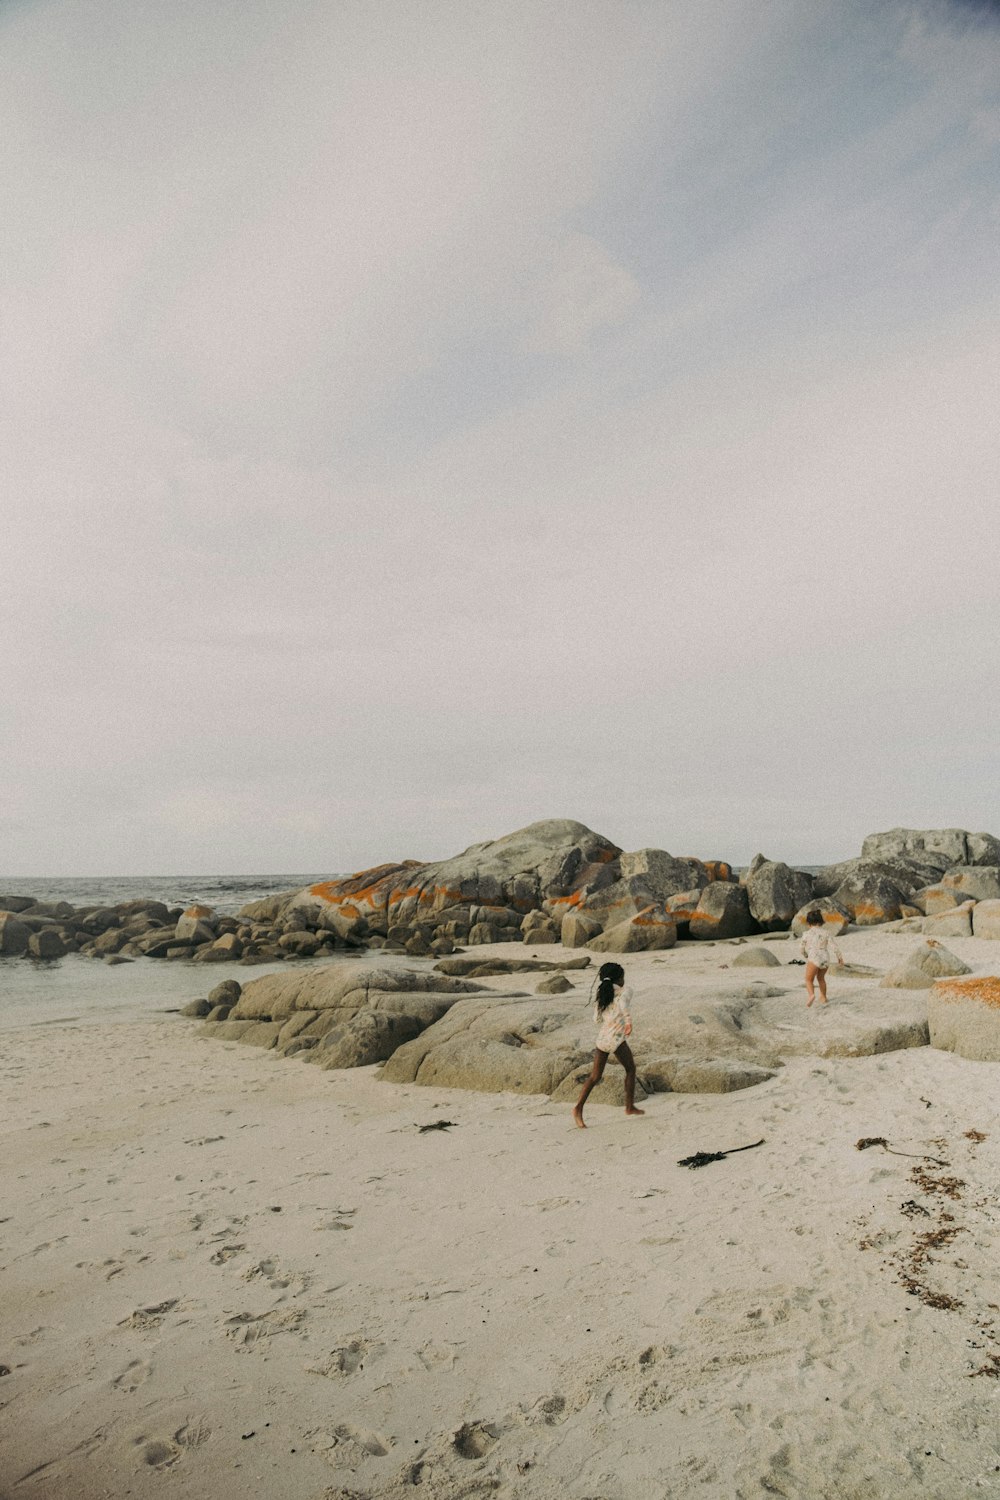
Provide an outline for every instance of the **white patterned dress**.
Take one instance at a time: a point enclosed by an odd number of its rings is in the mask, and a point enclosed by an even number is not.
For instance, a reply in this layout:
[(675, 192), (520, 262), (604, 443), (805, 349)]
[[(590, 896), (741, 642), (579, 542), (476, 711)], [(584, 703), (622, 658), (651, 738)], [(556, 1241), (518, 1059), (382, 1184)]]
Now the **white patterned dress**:
[(631, 1026), (630, 1007), (632, 988), (627, 985), (616, 991), (615, 997), (603, 1011), (599, 1009), (595, 1001), (594, 1018), (599, 1028), (595, 1046), (598, 1050), (608, 1053), (614, 1053), (625, 1040)]

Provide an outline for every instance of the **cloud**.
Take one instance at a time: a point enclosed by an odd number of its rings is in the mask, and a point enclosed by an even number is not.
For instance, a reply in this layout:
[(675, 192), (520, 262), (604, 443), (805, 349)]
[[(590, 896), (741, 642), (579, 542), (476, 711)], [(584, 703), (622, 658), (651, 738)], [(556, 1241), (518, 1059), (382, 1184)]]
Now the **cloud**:
[(7, 465), (8, 575), (0, 611), (8, 655), (12, 816), (31, 836), (8, 835), (9, 863), (38, 869), (357, 866), (391, 853), (438, 854), (550, 813), (582, 816), (621, 841), (746, 857), (759, 845), (804, 859), (850, 852), (870, 822), (989, 823), (996, 760), (971, 726), (996, 685), (984, 650), (998, 601), (991, 560), (997, 369), (995, 122), (1000, 36), (991, 22), (946, 5), (708, 4), (421, 4), (386, 15), (365, 5), (75, 6), (55, 0), (6, 11), (0, 181), (11, 226), (0, 405)]

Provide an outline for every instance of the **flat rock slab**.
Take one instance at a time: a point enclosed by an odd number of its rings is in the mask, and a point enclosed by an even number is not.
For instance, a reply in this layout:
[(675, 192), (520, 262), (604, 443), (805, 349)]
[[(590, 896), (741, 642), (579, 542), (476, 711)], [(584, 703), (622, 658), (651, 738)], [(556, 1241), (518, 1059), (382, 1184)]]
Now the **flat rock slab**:
[(1000, 977), (990, 975), (938, 980), (927, 995), (928, 1014), (931, 1045), (972, 1060), (992, 1062), (1000, 1061)]

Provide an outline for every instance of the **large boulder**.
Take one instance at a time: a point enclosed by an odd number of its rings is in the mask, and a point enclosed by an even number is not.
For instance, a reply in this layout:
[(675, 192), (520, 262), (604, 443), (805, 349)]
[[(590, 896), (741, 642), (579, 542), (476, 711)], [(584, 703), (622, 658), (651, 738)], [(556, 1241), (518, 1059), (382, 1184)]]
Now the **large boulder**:
[(887, 973), (880, 982), (881, 988), (914, 989), (930, 989), (937, 979), (970, 974), (969, 966), (934, 939), (922, 943), (908, 955), (904, 962)]
[(940, 888), (956, 890), (961, 901), (970, 898), (976, 901), (1000, 899), (1000, 866), (964, 866), (947, 871), (940, 881)]
[(700, 894), (698, 904), (690, 918), (690, 937), (699, 940), (715, 940), (749, 935), (757, 929), (750, 912), (746, 888), (737, 884), (717, 880), (705, 887)]
[(939, 865), (942, 871), (952, 866), (966, 863), (968, 854), (968, 832), (958, 829), (932, 829), (918, 830), (899, 827), (881, 833), (871, 834), (864, 839), (861, 852), (862, 859), (888, 861), (901, 856), (909, 856), (926, 863)]
[[(578, 822), (557, 819), (539, 822), (498, 839), (475, 845), (451, 859), (433, 863), (410, 861), (386, 865), (313, 885), (295, 894), (285, 911), (301, 913), (310, 923), (355, 936), (371, 933), (385, 936), (393, 925), (411, 926), (418, 921), (448, 922), (456, 908), (468, 920), (470, 907), (505, 909), (497, 927), (509, 926), (507, 910), (514, 912), (514, 921), (545, 902), (559, 922), (565, 911), (578, 904), (583, 891), (615, 878), (620, 848)], [(486, 910), (469, 922), (491, 920)]]
[(21, 956), (27, 951), (32, 929), (10, 911), (0, 911), (0, 955), (9, 956)]
[(695, 889), (699, 890), (709, 883), (710, 877), (705, 864), (696, 858), (676, 857), (661, 849), (646, 848), (622, 854), (619, 861), (621, 877), (639, 877), (651, 893), (661, 903), (673, 895)]
[(1000, 977), (991, 975), (959, 979), (941, 979), (934, 984), (928, 995), (928, 1020), (931, 1045), (973, 1060), (994, 1062), (1000, 1060)]
[(942, 883), (936, 883), (914, 892), (910, 899), (911, 903), (921, 912), (928, 916), (937, 916), (944, 912), (952, 910), (963, 903), (966, 897), (953, 887), (946, 886)]
[(974, 937), (996, 940), (1000, 939), (1000, 900), (988, 900), (978, 902), (974, 908), (972, 917), (973, 933)]
[(570, 948), (582, 948), (601, 931), (601, 924), (596, 918), (590, 917), (578, 911), (567, 912), (562, 919), (560, 930), (560, 937), (563, 945)]
[(63, 957), (68, 951), (65, 941), (59, 932), (53, 927), (46, 927), (32, 933), (28, 943), (28, 951), (31, 956), (43, 959), (53, 959)]
[(876, 868), (860, 868), (839, 885), (833, 894), (833, 899), (850, 913), (852, 922), (858, 926), (874, 926), (897, 920), (905, 915), (901, 908), (907, 904), (907, 893), (894, 878)]
[(783, 862), (770, 860), (758, 853), (751, 862), (744, 881), (751, 915), (763, 931), (781, 931), (789, 927), (796, 913), (812, 895), (813, 881), (809, 874), (793, 869)]
[(971, 937), (973, 933), (972, 921), (974, 902), (968, 900), (963, 905), (935, 916), (924, 917), (922, 929), (925, 934), (935, 937)]
[(604, 930), (631, 919), (651, 906), (660, 905), (644, 876), (633, 875), (622, 878), (597, 890), (588, 891), (575, 909), (580, 913), (598, 921)]
[(367, 1011), (358, 1014), (329, 1030), (309, 1053), (307, 1060), (325, 1069), (351, 1068), (367, 1066), (386, 1060), (402, 1045), (419, 1035), (425, 1027), (417, 1017), (376, 1011)]
[(836, 937), (846, 931), (851, 922), (851, 914), (846, 907), (830, 897), (819, 897), (809, 901), (796, 913), (791, 925), (792, 937), (802, 937), (807, 929), (807, 914), (814, 909), (819, 910), (823, 918), (825, 930), (831, 936)]
[(634, 916), (606, 929), (587, 943), (588, 948), (597, 953), (628, 953), (666, 949), (674, 947), (677, 941), (677, 929), (673, 920), (660, 905), (651, 905)]
[(215, 938), (216, 917), (212, 908), (202, 905), (193, 905), (185, 910), (177, 920), (174, 936), (179, 940), (197, 943), (210, 942)]
[(31, 896), (8, 894), (0, 894), (0, 913), (10, 913), (17, 914), (33, 908), (37, 904), (35, 898)]
[(420, 995), (432, 992), (440, 996), (457, 996), (481, 991), (483, 987), (469, 980), (402, 969), (389, 969), (358, 963), (333, 963), (310, 969), (266, 975), (245, 984), (232, 1014), (232, 1019), (284, 1019), (297, 1010), (321, 1012), (338, 1011), (344, 1020), (370, 1006), (371, 995)]

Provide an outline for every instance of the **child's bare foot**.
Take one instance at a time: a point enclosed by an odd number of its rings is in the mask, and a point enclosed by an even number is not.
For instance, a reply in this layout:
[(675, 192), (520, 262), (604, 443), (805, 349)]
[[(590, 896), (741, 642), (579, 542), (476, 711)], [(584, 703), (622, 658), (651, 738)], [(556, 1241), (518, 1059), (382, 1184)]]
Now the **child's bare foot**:
[(573, 1117), (574, 1121), (579, 1128), (583, 1129), (587, 1128), (583, 1119), (582, 1109), (579, 1105), (573, 1108)]
[(631, 1116), (640, 1115), (644, 1115), (645, 1111), (634, 1106), (626, 1109), (626, 1114)]
[(814, 1004), (815, 996), (810, 994), (807, 999), (807, 1008), (812, 1006)]

